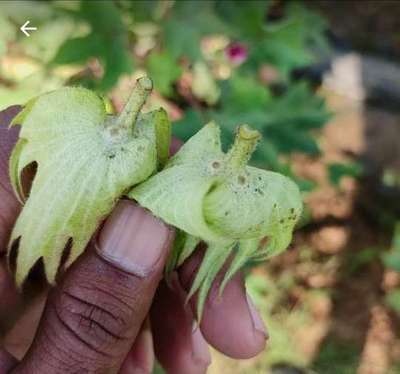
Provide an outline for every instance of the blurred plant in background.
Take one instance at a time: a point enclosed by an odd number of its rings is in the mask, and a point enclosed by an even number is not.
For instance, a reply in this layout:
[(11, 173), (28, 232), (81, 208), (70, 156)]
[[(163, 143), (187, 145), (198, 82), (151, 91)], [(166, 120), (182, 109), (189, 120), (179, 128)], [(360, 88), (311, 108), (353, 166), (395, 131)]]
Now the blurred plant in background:
[[(336, 92), (326, 92), (328, 86), (316, 84), (305, 74), (312, 65), (332, 52), (325, 37), (328, 26), (323, 18), (299, 1), (261, 0), (141, 1), (137, 0), (83, 1), (55, 1), (0, 1), (0, 110), (12, 104), (23, 104), (32, 97), (64, 85), (83, 85), (111, 98), (118, 111), (138, 77), (147, 74), (154, 80), (155, 88), (148, 106), (164, 106), (174, 122), (173, 133), (184, 141), (210, 120), (215, 120), (222, 128), (223, 144), (230, 144), (237, 124), (248, 123), (265, 135), (252, 160), (257, 166), (281, 172), (295, 179), (304, 193), (309, 209), (294, 242), (295, 249), (249, 272), (246, 287), (266, 320), (271, 338), (266, 353), (247, 363), (233, 362), (218, 356), (210, 373), (337, 373), (382, 374), (378, 371), (359, 371), (360, 362), (377, 362), (377, 355), (367, 356), (371, 345), (376, 350), (376, 329), (386, 334), (380, 346), (393, 348), (393, 365), (398, 365), (400, 354), (400, 339), (390, 338), (391, 326), (383, 323), (379, 313), (387, 309), (400, 315), (400, 229), (393, 230), (399, 211), (394, 201), (400, 184), (398, 170), (388, 169), (378, 177), (369, 175), (369, 167), (357, 145), (361, 142), (357, 119), (365, 115), (359, 104), (345, 96), (338, 100)], [(28, 20), (37, 28), (28, 39), (18, 28)], [(332, 117), (324, 98), (339, 115)], [(374, 220), (365, 219), (365, 209)], [(375, 190), (389, 192), (381, 197)], [(390, 246), (389, 237), (393, 231), (394, 237)], [(380, 126), (373, 137), (384, 129)]]
[[(324, 34), (325, 24), (322, 18), (313, 13), (297, 2), (253, 1), (121, 1), (60, 1), (40, 2), (18, 1), (18, 8), (14, 1), (3, 1), (0, 5), (1, 42), (0, 47), (0, 104), (3, 108), (12, 104), (25, 102), (31, 97), (64, 84), (84, 85), (103, 94), (115, 92), (126, 78), (147, 73), (154, 81), (158, 97), (170, 110), (175, 109), (171, 116), (177, 121), (173, 132), (185, 141), (203, 125), (212, 119), (222, 126), (224, 144), (230, 144), (234, 131), (238, 124), (247, 123), (261, 131), (265, 136), (254, 157), (254, 163), (295, 177), (287, 158), (292, 152), (300, 152), (313, 156), (320, 152), (315, 131), (321, 128), (330, 116), (322, 100), (306, 82), (292, 79), (294, 70), (314, 63), (314, 50), (327, 50)], [(18, 29), (28, 18), (38, 29), (27, 39)], [(295, 178), (304, 191), (314, 187), (310, 181)]]

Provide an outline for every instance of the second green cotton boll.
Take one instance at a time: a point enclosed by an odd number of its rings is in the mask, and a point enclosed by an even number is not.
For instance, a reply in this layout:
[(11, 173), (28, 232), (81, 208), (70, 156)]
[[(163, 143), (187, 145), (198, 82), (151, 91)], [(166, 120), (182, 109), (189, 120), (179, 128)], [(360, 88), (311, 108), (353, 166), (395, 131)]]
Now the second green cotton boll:
[(260, 260), (276, 254), (286, 249), (291, 240), (293, 230), (302, 210), (302, 201), (297, 185), (285, 176), (253, 167), (247, 165), (260, 137), (259, 133), (244, 125), (238, 128), (234, 144), (228, 152), (224, 153), (221, 148), (220, 129), (216, 124), (210, 123), (205, 126), (184, 145), (175, 156), (170, 159), (162, 171), (132, 190), (129, 195), (166, 222), (180, 229), (170, 263), (169, 270), (179, 265), (194, 251), (199, 241), (204, 241), (207, 245), (206, 253), (188, 296), (199, 290), (198, 305), (198, 314), (201, 315), (207, 294), (215, 277), (230, 255), (234, 255), (221, 286), (221, 291), (229, 279), (249, 260)]
[(274, 234), (274, 226), (279, 222), (280, 230), (291, 233), (301, 211), (301, 207), (298, 188), (292, 181), (280, 174), (248, 166), (236, 175), (229, 176), (221, 183), (216, 185), (204, 198), (204, 214), (211, 227), (223, 235), (237, 240)]

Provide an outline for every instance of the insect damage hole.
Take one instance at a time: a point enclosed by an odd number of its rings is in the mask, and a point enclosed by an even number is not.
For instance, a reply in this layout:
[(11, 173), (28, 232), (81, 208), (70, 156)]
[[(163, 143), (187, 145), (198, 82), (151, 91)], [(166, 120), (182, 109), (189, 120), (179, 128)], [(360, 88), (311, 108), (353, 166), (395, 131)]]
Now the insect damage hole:
[(267, 236), (265, 236), (260, 240), (259, 247), (259, 248), (263, 248), (264, 247), (268, 244), (269, 244), (270, 240), (271, 239)]
[(238, 180), (239, 184), (244, 185), (246, 182), (246, 178), (244, 176), (240, 175), (239, 177), (238, 175)]

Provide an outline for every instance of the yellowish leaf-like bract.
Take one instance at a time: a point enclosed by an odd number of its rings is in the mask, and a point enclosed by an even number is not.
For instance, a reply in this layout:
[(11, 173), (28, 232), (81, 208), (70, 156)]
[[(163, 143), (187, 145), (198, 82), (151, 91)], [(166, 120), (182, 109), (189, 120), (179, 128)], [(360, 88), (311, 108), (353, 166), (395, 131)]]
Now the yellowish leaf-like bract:
[[(123, 111), (118, 115), (109, 114), (104, 100), (92, 91), (82, 88), (62, 88), (43, 95), (29, 102), (12, 123), (21, 125), (20, 138), (13, 151), (10, 162), (10, 174), (13, 187), (24, 205), (13, 230), (9, 246), (18, 245), (16, 280), (19, 287), (35, 263), (43, 257), (47, 279), (54, 283), (64, 249), (68, 244), (72, 247), (65, 266), (70, 265), (83, 251), (102, 219), (108, 215), (120, 197), (135, 185), (143, 181), (156, 171), (158, 162), (166, 163), (170, 136), (170, 125), (166, 114), (163, 109), (144, 114), (139, 113), (152, 87), (151, 79), (145, 77), (138, 80), (136, 86)], [(24, 196), (21, 178), (22, 170), (32, 163), (37, 163), (37, 170), (28, 196)]]

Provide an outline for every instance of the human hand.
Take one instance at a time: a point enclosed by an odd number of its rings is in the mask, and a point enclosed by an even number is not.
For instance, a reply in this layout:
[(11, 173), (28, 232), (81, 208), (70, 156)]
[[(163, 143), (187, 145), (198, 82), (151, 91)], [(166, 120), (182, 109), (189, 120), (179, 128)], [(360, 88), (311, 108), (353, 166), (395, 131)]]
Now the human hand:
[[(87, 250), (60, 279), (58, 285), (49, 292), (43, 314), (41, 312), (43, 303), (36, 303), (34, 307), (29, 307), (6, 335), (4, 342), (5, 349), (0, 350), (0, 373), (66, 373), (73, 372), (96, 373), (151, 373), (155, 355), (169, 374), (194, 374), (206, 372), (210, 359), (207, 343), (229, 356), (240, 359), (254, 356), (264, 349), (267, 334), (261, 319), (246, 293), (242, 275), (238, 273), (228, 284), (221, 298), (218, 297), (218, 289), (223, 273), (218, 276), (207, 300), (200, 326), (195, 325), (196, 298), (185, 305), (186, 293), (190, 288), (203, 254), (201, 248), (174, 274), (169, 285), (162, 279), (163, 269), (174, 238), (174, 231), (142, 208), (132, 202), (123, 200), (117, 206)], [(12, 107), (0, 113), (0, 317), (6, 313), (12, 316), (23, 295), (18, 295), (6, 267), (5, 251), (9, 235), (20, 208), (12, 192), (8, 176), (8, 157), (18, 136), (17, 129), (8, 129), (9, 122), (19, 111), (19, 107)]]

